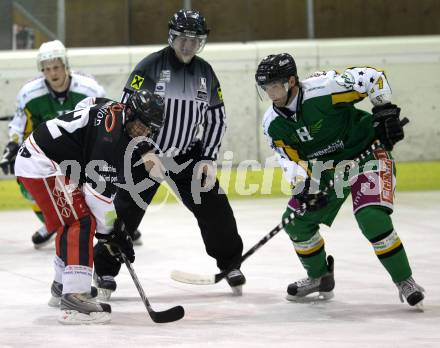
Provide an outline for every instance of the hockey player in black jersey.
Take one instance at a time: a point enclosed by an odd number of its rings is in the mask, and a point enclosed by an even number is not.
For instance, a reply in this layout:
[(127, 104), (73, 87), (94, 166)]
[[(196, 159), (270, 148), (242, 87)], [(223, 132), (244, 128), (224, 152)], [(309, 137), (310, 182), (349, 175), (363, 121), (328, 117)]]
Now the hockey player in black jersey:
[[(234, 293), (241, 294), (241, 288), (246, 279), (238, 267), (243, 248), (242, 240), (238, 232), (234, 215), (229, 203), (216, 178), (215, 162), (226, 127), (226, 116), (220, 84), (211, 65), (196, 55), (204, 48), (209, 32), (205, 19), (197, 10), (180, 10), (172, 16), (169, 22), (169, 46), (146, 57), (138, 63), (130, 75), (124, 88), (123, 103), (132, 93), (146, 88), (164, 97), (165, 107), (165, 119), (156, 139), (157, 148), (172, 165), (190, 163), (185, 169), (177, 171), (162, 163), (168, 171), (172, 189), (192, 213), (197, 220), (207, 253), (216, 260), (218, 267), (222, 270), (231, 269), (226, 278)], [(119, 214), (126, 215), (127, 229), (131, 232), (137, 229), (149, 204), (160, 186), (160, 181), (142, 191), (140, 195), (144, 204), (139, 206), (127, 191), (119, 191), (114, 203)], [(95, 265), (98, 287), (109, 295), (116, 289), (116, 282), (114, 278), (119, 272), (120, 264), (108, 257), (106, 248), (95, 254)], [(135, 171), (133, 177), (136, 182), (151, 178), (152, 172), (147, 173), (143, 171)], [(204, 186), (199, 195), (192, 188)]]
[(58, 321), (64, 324), (86, 324), (105, 323), (110, 321), (110, 305), (93, 301), (91, 288), (93, 259), (93, 236), (97, 237), (101, 246), (106, 248), (112, 256), (118, 258), (121, 250), (130, 261), (134, 262), (134, 253), (131, 239), (125, 228), (125, 221), (117, 216), (113, 203), (118, 184), (124, 184), (124, 171), (131, 166), (131, 153), (127, 158), (126, 154), (132, 147), (136, 151), (142, 151), (143, 146), (131, 147), (132, 141), (138, 141), (140, 137), (153, 136), (163, 123), (163, 99), (144, 89), (132, 94), (125, 105), (105, 98), (88, 98), (81, 102), (74, 111), (41, 124), (26, 140), (19, 150), (15, 166), (15, 172), (18, 179), (31, 193), (41, 208), (48, 226), (57, 231), (56, 244), (56, 255), (54, 260), (55, 276), (52, 286), (52, 298), (48, 303), (53, 306), (60, 306), (62, 313)]

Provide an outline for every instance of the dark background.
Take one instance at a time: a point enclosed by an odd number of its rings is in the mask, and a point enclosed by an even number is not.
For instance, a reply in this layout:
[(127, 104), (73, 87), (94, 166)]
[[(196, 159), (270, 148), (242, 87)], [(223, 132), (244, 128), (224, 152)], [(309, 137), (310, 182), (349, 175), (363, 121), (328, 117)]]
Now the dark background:
[[(172, 14), (183, 7), (184, 1), (177, 0), (65, 0), (65, 45), (72, 47), (165, 44), (167, 39), (167, 23)], [(335, 38), (408, 35), (425, 35), (440, 34), (440, 0), (314, 0), (315, 38)], [(241, 42), (258, 40), (303, 39), (308, 38), (307, 23), (307, 0), (191, 0), (192, 8), (197, 9), (207, 18), (208, 26), (212, 29), (209, 42)], [(0, 0), (0, 9), (3, 19), (0, 23), (0, 49), (12, 49), (12, 26), (16, 26), (16, 48), (38, 48), (41, 43), (58, 37), (57, 14), (57, 0)]]

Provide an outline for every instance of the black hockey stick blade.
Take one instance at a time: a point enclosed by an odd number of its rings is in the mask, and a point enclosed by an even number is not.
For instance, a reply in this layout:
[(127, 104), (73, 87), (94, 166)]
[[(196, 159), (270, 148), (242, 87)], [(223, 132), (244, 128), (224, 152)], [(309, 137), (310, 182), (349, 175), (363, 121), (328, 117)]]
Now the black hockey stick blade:
[(144, 304), (152, 320), (156, 323), (166, 323), (176, 321), (182, 319), (184, 316), (184, 308), (181, 306), (176, 306), (171, 308), (164, 311), (155, 311), (152, 307), (145, 293), (131, 264), (125, 255), (121, 251), (121, 256), (130, 274)]
[(400, 121), (400, 125), (403, 127), (410, 122), (408, 118), (406, 117), (405, 117)]
[(13, 116), (14, 115), (8, 115), (6, 116), (0, 116), (0, 121), (8, 121), (12, 120)]
[[(228, 273), (237, 266), (234, 265), (223, 271), (214, 275), (203, 275), (180, 271), (176, 270), (171, 272), (171, 278), (174, 280), (179, 282), (197, 285), (209, 285), (217, 283), (225, 278)], [(243, 255), (240, 259), (239, 264), (243, 263), (246, 259), (265, 244), (279, 232), (284, 229), (284, 227), (292, 222), (295, 216), (295, 214), (292, 210), (291, 214), (275, 227)]]
[(151, 319), (156, 323), (167, 323), (176, 321), (182, 319), (184, 316), (184, 309), (183, 307), (179, 305), (168, 309), (164, 311), (153, 311), (152, 308), (149, 312)]

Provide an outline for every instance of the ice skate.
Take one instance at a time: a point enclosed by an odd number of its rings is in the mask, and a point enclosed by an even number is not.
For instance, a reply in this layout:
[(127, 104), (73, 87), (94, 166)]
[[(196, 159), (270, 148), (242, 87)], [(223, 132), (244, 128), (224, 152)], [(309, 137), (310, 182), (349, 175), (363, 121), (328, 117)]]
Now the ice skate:
[[(335, 286), (334, 275), (334, 261), (333, 257), (329, 255), (327, 259), (327, 264), (328, 272), (320, 278), (305, 278), (293, 283), (288, 286), (286, 299), (290, 301), (294, 301), (299, 302), (310, 300), (328, 300), (334, 297), (333, 290)], [(307, 295), (313, 294), (314, 293), (318, 293), (317, 297), (312, 297), (306, 298)]]
[[(51, 297), (49, 301), (48, 300), (48, 305), (51, 307), (59, 307), (60, 305), (61, 298), (62, 294), (63, 286), (60, 282), (53, 281), (51, 287)], [(97, 297), (98, 293), (97, 287), (91, 286), (91, 291), (88, 293), (84, 293), (83, 295), (88, 298), (91, 299)]]
[(231, 288), (233, 295), (240, 296), (242, 295), (242, 286), (246, 283), (246, 279), (240, 269), (233, 269), (226, 275), (226, 279)]
[(55, 233), (51, 233), (49, 234), (45, 226), (43, 225), (42, 227), (35, 232), (32, 236), (32, 241), (35, 249), (38, 249), (48, 244), (52, 239), (55, 235)]
[(116, 289), (117, 285), (115, 280), (113, 276), (98, 276), (95, 271), (93, 276), (95, 284), (97, 288), (98, 292), (98, 297), (101, 299), (108, 300), (110, 299), (112, 294)]
[(61, 314), (58, 320), (61, 324), (70, 325), (95, 324), (104, 324), (110, 322), (111, 318), (111, 307), (109, 304), (96, 302), (96, 301), (83, 294), (73, 293), (62, 295), (60, 304)]
[(406, 301), (409, 305), (414, 307), (421, 311), (424, 311), (423, 303), (424, 295), (424, 288), (417, 284), (412, 277), (411, 277), (401, 282), (395, 283), (398, 289), (399, 293), (400, 302), (404, 303), (404, 298)]
[(138, 246), (142, 245), (143, 244), (142, 239), (142, 235), (140, 231), (138, 230), (137, 230), (133, 233), (132, 238), (133, 245)]

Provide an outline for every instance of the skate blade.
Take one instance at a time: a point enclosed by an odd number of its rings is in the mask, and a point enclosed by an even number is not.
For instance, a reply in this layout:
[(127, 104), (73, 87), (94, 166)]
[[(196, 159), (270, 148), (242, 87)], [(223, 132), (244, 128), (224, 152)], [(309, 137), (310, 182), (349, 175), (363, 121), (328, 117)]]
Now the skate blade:
[(60, 305), (61, 297), (56, 297), (52, 296), (48, 302), (48, 306), (55, 308), (59, 307)]
[(315, 295), (298, 296), (294, 296), (289, 294), (286, 297), (287, 300), (292, 302), (305, 303), (322, 302), (327, 301), (333, 298), (334, 296), (333, 290), (329, 292), (319, 292), (319, 294)]
[(139, 246), (143, 245), (143, 243), (142, 238), (138, 238), (138, 239), (133, 241), (133, 245), (135, 246)]
[(421, 301), (417, 303), (414, 307), (417, 311), (422, 312), (424, 312), (424, 306), (423, 301)]
[(242, 296), (242, 285), (237, 286), (231, 287), (232, 292), (233, 296)]
[(326, 301), (331, 299), (335, 296), (334, 295), (333, 291), (328, 291), (330, 292), (320, 292), (318, 296), (318, 299), (322, 301)]
[(113, 292), (112, 290), (101, 288), (96, 288), (98, 289), (97, 298), (100, 300), (110, 300), (111, 296)]
[(61, 314), (58, 318), (58, 322), (64, 325), (88, 325), (105, 324), (111, 322), (111, 313), (105, 312), (92, 312), (88, 314), (81, 313), (77, 311), (73, 310), (63, 310)]
[(38, 250), (39, 249), (51, 243), (52, 242), (53, 242), (56, 240), (52, 237), (46, 241), (42, 242), (43, 243), (36, 244), (32, 242), (33, 244), (34, 249)]

